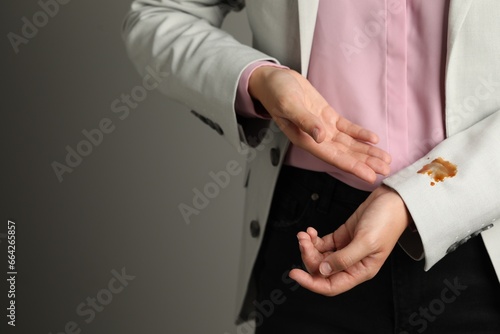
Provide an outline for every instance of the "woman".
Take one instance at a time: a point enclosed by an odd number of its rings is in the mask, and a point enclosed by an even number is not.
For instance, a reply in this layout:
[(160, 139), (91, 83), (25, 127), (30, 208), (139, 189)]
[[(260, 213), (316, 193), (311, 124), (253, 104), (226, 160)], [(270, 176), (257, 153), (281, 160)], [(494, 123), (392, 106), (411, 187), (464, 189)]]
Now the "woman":
[[(218, 28), (229, 9), (238, 7), (241, 2), (211, 1), (136, 0), (125, 23), (124, 34), (129, 53), (139, 69), (151, 64), (173, 73), (158, 89), (193, 108), (199, 116), (238, 148), (246, 149), (237, 127), (235, 113), (249, 138), (252, 128), (267, 129), (271, 118), (283, 132), (266, 130), (269, 135), (257, 148), (257, 158), (249, 160), (245, 220), (249, 225), (243, 240), (244, 255), (239, 292), (245, 291), (251, 275), (257, 289), (256, 300), (248, 294), (242, 311), (256, 319), (256, 333), (331, 333), (378, 332), (492, 333), (500, 330), (500, 291), (492, 262), (498, 266), (494, 221), (500, 216), (499, 187), (492, 181), (500, 178), (500, 155), (494, 144), (500, 139), (499, 87), (500, 76), (498, 2), (398, 0), (387, 1), (309, 0), (246, 1), (247, 12), (254, 36), (254, 49), (240, 44)], [(394, 245), (398, 242), (415, 259), (425, 258), (425, 263), (415, 262)], [(295, 266), (289, 275), (306, 289), (289, 284), (288, 271)], [(268, 217), (264, 235), (258, 218)], [(481, 238), (471, 238), (484, 231), (486, 250)]]

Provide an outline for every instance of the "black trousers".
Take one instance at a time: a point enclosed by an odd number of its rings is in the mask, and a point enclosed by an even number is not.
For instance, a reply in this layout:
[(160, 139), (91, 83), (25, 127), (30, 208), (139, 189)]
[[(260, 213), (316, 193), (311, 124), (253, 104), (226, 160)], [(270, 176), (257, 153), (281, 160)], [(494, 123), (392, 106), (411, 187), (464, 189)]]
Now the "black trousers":
[(350, 333), (454, 333), (500, 333), (500, 286), (481, 238), (474, 238), (454, 252), (448, 255), (426, 273), (423, 269), (423, 261), (414, 261), (397, 245), (376, 277), (339, 296), (325, 297), (311, 292), (301, 287), (288, 277), (289, 269), (302, 266), (296, 234), (310, 226), (316, 228), (321, 236), (337, 229), (367, 197), (369, 193), (355, 189), (323, 173), (307, 171), (292, 167), (284, 166), (279, 177), (263, 242), (255, 268), (258, 285), (258, 298), (255, 302), (256, 308), (256, 334), (302, 333), (313, 334)]

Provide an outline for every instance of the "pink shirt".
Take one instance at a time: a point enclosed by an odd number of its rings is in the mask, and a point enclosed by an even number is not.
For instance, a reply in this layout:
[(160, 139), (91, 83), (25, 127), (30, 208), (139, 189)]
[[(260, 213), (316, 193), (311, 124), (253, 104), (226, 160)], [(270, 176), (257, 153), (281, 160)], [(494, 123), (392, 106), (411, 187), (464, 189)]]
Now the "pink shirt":
[[(352, 121), (377, 133), (380, 138), (379, 147), (390, 153), (393, 159), (390, 173), (395, 173), (424, 155), (444, 138), (444, 72), (445, 68), (447, 20), (449, 0), (366, 0), (362, 1), (342, 0), (320, 0), (309, 69), (308, 79), (336, 111)], [(383, 177), (379, 176), (375, 185), (371, 185), (333, 167), (295, 146), (291, 146), (286, 157), (286, 164), (310, 170), (326, 172), (345, 183), (362, 190), (372, 190), (381, 183)], [(237, 112), (245, 116), (257, 116), (247, 90), (249, 77), (252, 71), (262, 64), (253, 64), (246, 69), (240, 81), (236, 105)]]

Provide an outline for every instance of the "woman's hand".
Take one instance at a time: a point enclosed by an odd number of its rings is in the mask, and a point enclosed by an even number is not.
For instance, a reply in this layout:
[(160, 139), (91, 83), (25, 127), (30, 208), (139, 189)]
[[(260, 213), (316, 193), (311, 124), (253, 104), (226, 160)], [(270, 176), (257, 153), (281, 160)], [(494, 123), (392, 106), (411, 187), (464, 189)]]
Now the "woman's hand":
[(261, 66), (254, 71), (249, 80), (249, 92), (251, 96), (261, 102), (273, 119), (294, 145), (304, 149), (320, 159), (344, 171), (352, 174), (370, 183), (374, 183), (376, 179), (376, 174), (388, 175), (391, 158), (388, 153), (372, 145), (378, 143), (378, 135), (353, 123), (339, 115), (304, 77), (295, 71), (268, 66)]
[(375, 276), (393, 249), (401, 235), (408, 226), (411, 219), (404, 203), (398, 194), (384, 185), (375, 190), (360, 206), (348, 220), (334, 232), (321, 238), (318, 237), (316, 230), (310, 227), (307, 231), (298, 233), (299, 244), (303, 262), (309, 272), (294, 268), (290, 273), (290, 277), (295, 280), (302, 286), (314, 292), (328, 296), (333, 296), (342, 293)]

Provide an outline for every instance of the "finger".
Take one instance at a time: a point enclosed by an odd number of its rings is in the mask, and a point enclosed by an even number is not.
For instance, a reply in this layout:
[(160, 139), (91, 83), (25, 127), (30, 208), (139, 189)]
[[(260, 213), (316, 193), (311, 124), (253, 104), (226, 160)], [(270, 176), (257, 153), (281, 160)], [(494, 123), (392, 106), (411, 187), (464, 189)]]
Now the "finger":
[(385, 162), (377, 158), (369, 157), (361, 154), (353, 153), (345, 153), (344, 162), (350, 169), (354, 175), (358, 176), (372, 183), (376, 180), (377, 174), (381, 175), (386, 176), (390, 173), (390, 166)]
[(351, 139), (346, 145), (350, 150), (364, 155), (368, 158), (373, 158), (378, 160), (386, 165), (391, 164), (392, 158), (390, 154), (384, 150), (378, 147)]
[(319, 270), (322, 275), (327, 276), (349, 269), (361, 262), (361, 261), (374, 253), (374, 252), (371, 248), (366, 246), (365, 243), (357, 241), (355, 237), (347, 246), (331, 254), (324, 258), (323, 262), (319, 265)]
[(312, 227), (307, 227), (307, 234), (309, 235), (310, 241), (318, 253), (321, 254), (321, 260), (327, 254), (333, 251), (336, 251), (336, 246), (333, 240), (333, 234), (330, 234), (322, 238), (318, 238), (318, 232)]
[(374, 157), (359, 153), (353, 152), (344, 152), (350, 157), (355, 159), (351, 162), (355, 165), (351, 168), (355, 171), (355, 168), (363, 168), (367, 167), (376, 174), (385, 176), (389, 175), (391, 169), (389, 164), (379, 158)]
[(359, 125), (355, 124), (343, 117), (340, 117), (337, 122), (337, 129), (355, 139), (367, 142), (374, 144), (378, 143), (379, 139), (378, 135), (371, 131), (364, 128)]
[(311, 238), (309, 234), (305, 232), (301, 231), (297, 234), (297, 237), (299, 241), (304, 240), (311, 240)]
[[(378, 174), (383, 175), (388, 175), (390, 171), (390, 167), (388, 163), (378, 158), (368, 156), (364, 154), (355, 152), (338, 150), (334, 151), (332, 148), (323, 159), (327, 162), (334, 164), (338, 168), (354, 175), (369, 183), (375, 183)], [(320, 156), (326, 153), (327, 145), (321, 150)]]
[(307, 272), (303, 270), (299, 269), (292, 269), (289, 274), (289, 277), (293, 279), (303, 287), (313, 292), (325, 295), (330, 295), (331, 290), (331, 286), (327, 278), (318, 276), (313, 277)]
[(324, 155), (324, 152), (321, 152), (320, 156), (323, 155), (323, 160), (327, 162), (344, 171), (354, 175), (363, 180), (371, 184), (375, 182), (377, 177), (376, 172), (363, 161), (360, 161), (359, 156), (340, 151), (332, 151), (329, 155)]
[(335, 243), (333, 239), (333, 233), (327, 235), (321, 238), (318, 237), (317, 232), (314, 228), (310, 227), (306, 230), (311, 238), (311, 241), (316, 249), (321, 253), (336, 251), (336, 247)]
[(281, 112), (283, 117), (287, 119), (293, 123), (302, 131), (306, 133), (313, 138), (315, 142), (320, 143), (324, 141), (326, 134), (322, 120), (317, 116), (308, 111), (304, 104), (299, 101), (293, 101), (293, 98), (281, 103)]
[(358, 161), (357, 161), (351, 169), (351, 173), (361, 179), (371, 184), (375, 183), (376, 179), (377, 179), (376, 172), (371, 168), (367, 165)]
[(351, 289), (364, 281), (345, 272), (341, 272), (333, 275), (327, 278), (319, 276), (314, 276), (300, 269), (294, 269), (289, 272), (289, 277), (293, 279), (303, 287), (313, 292), (327, 296), (335, 296)]
[(352, 174), (365, 181), (373, 184), (377, 179), (376, 173), (386, 173), (389, 167), (385, 162), (380, 161), (380, 168), (370, 160), (370, 163), (378, 169), (374, 170), (366, 163), (368, 157), (362, 154), (350, 151), (341, 144), (332, 142), (325, 142), (320, 145), (315, 145), (305, 148), (311, 153), (318, 158), (333, 166), (334, 166), (348, 173)]
[[(338, 137), (339, 142), (330, 141), (321, 143), (323, 145), (313, 145), (301, 143), (300, 140), (305, 140), (299, 138), (305, 134), (295, 124), (287, 120), (288, 126), (282, 127), (284, 120), (277, 118), (276, 121), (280, 127), (291, 140), (297, 145), (308, 151), (320, 159), (342, 170), (352, 174), (370, 183), (374, 183), (377, 177), (375, 174), (388, 175), (390, 168), (387, 162), (382, 160), (390, 161), (390, 157), (387, 153), (380, 149), (364, 143), (356, 141), (344, 134), (340, 134)], [(382, 159), (375, 157), (380, 156)]]
[(343, 145), (350, 151), (364, 155), (366, 160), (369, 157), (375, 158), (386, 164), (390, 163), (392, 159), (389, 153), (377, 147), (355, 139), (347, 134), (340, 132), (331, 140), (335, 143), (339, 143)]
[(320, 252), (316, 249), (311, 241), (306, 239), (302, 239), (299, 243), (301, 253), (301, 257), (303, 262), (307, 269), (311, 273), (317, 273), (319, 264), (321, 263), (324, 257)]
[(370, 157), (366, 158), (366, 159), (364, 163), (377, 174), (385, 176), (388, 176), (391, 170), (390, 165), (387, 163), (377, 158)]
[(310, 238), (312, 243), (316, 246), (316, 244), (320, 239), (318, 237), (318, 232), (312, 227), (308, 227), (306, 231)]

